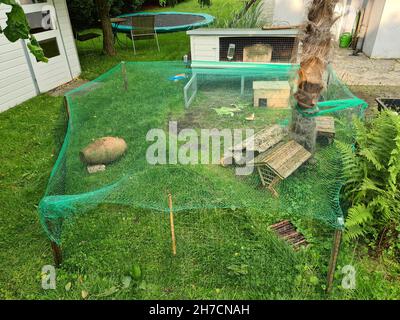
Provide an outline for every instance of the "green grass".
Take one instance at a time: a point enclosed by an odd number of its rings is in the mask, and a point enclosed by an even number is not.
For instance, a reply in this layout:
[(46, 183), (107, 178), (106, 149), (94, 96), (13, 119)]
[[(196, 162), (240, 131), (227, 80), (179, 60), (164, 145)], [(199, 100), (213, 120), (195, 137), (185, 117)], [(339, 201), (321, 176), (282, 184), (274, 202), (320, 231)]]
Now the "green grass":
[[(89, 299), (240, 299), (324, 299), (328, 297), (323, 292), (331, 244), (332, 231), (315, 222), (297, 217), (295, 221), (312, 245), (308, 249), (295, 253), (265, 229), (269, 224), (276, 221), (279, 212), (230, 209), (198, 210), (177, 212), (175, 216), (178, 255), (172, 257), (168, 215), (149, 210), (135, 209), (129, 206), (102, 205), (66, 222), (63, 235), (64, 263), (57, 271), (57, 290), (42, 290), (40, 284), (40, 272), (43, 265), (53, 263), (49, 242), (39, 222), (37, 206), (44, 193), (63, 138), (65, 126), (65, 113), (61, 107), (62, 98), (40, 95), (0, 115), (0, 157), (0, 271), (0, 299), (80, 299), (82, 290), (89, 291)], [(374, 260), (368, 256), (365, 246), (359, 244), (354, 251), (354, 246), (344, 245), (340, 255), (332, 299), (397, 299), (400, 295), (399, 279), (400, 273), (398, 265)], [(117, 57), (109, 58), (99, 55), (99, 51), (82, 53), (83, 47), (79, 47), (84, 78), (91, 79), (103, 73), (121, 60), (138, 61), (178, 59), (187, 51), (188, 41), (183, 33), (162, 35), (162, 53), (152, 50), (153, 42), (140, 43), (138, 56), (134, 57), (131, 49), (120, 50)], [(340, 288), (341, 279), (340, 268), (347, 264), (355, 265), (357, 272), (357, 291), (347, 291)], [(217, 16), (227, 16), (232, 8), (222, 0), (214, 0), (209, 12)], [(122, 278), (130, 274), (134, 265), (140, 266), (143, 275), (126, 289), (122, 288)], [(198, 11), (196, 1), (187, 1), (172, 10)], [(71, 282), (71, 288), (68, 292), (64, 287)], [(151, 121), (158, 121), (156, 115), (152, 115)], [(136, 90), (143, 90), (138, 81)], [(301, 202), (304, 198), (299, 195), (296, 201)], [(300, 176), (309, 174), (305, 169)], [(89, 116), (83, 113), (75, 116)]]

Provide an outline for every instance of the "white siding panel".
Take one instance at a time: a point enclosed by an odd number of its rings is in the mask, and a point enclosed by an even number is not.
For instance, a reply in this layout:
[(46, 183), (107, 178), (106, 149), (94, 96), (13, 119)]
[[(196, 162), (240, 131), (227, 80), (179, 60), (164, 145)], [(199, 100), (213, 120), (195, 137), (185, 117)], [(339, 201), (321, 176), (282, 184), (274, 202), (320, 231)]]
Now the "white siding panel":
[(65, 0), (54, 0), (54, 5), (57, 12), (58, 22), (63, 40), (67, 56), (73, 78), (79, 76), (81, 72), (81, 68), (74, 38), (69, 15), (67, 7)]
[(0, 102), (0, 112), (6, 111), (7, 110), (17, 105), (22, 103), (27, 100), (35, 96), (30, 93), (26, 93), (28, 94), (24, 94), (17, 96), (19, 97), (14, 97), (12, 101), (4, 104)]
[[(2, 33), (0, 36), (0, 112), (8, 109), (36, 95), (36, 90), (32, 76), (26, 58), (24, 44), (21, 40), (11, 43)], [(11, 7), (2, 5), (0, 7), (0, 24), (4, 29), (6, 20), (5, 12), (9, 11)]]
[(12, 60), (21, 58), (25, 59), (25, 56), (24, 51), (19, 48), (16, 50), (11, 51), (7, 51), (3, 53), (1, 46), (0, 49), (0, 63), (3, 63), (8, 62)]
[[(0, 112), (8, 109), (30, 98), (36, 96), (37, 92), (34, 77), (31, 72), (29, 58), (34, 65), (36, 80), (40, 83), (40, 87), (50, 89), (58, 86), (68, 81), (66, 74), (71, 73), (73, 77), (77, 77), (81, 72), (81, 68), (67, 8), (65, 0), (54, 0), (49, 2), (53, 2), (56, 12), (58, 20), (58, 28), (60, 32), (69, 64), (69, 70), (67, 65), (59, 62), (55, 59), (47, 64), (40, 65), (33, 61), (32, 57), (27, 57), (25, 45), (25, 42), (20, 40), (14, 43), (9, 42), (4, 35), (0, 35)], [(6, 13), (11, 10), (11, 6), (0, 5), (0, 25), (3, 29), (6, 25)]]
[(219, 61), (219, 38), (215, 36), (191, 36), (191, 44), (192, 60), (203, 61)]

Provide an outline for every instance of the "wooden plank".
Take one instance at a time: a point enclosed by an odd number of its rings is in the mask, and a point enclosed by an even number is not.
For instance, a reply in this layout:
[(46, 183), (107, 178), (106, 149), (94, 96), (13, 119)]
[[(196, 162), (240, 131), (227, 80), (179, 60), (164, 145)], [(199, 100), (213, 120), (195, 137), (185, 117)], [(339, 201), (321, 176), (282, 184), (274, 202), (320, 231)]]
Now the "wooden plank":
[(333, 117), (325, 116), (321, 116), (319, 117), (315, 117), (316, 123), (316, 129), (318, 134), (322, 134), (326, 133), (331, 134), (335, 134), (335, 122)]
[(288, 25), (280, 26), (266, 25), (262, 27), (262, 30), (284, 30), (299, 29), (303, 26), (301, 25)]
[(288, 220), (284, 220), (282, 221), (277, 223), (270, 226), (270, 228), (275, 229), (277, 229), (282, 226), (290, 224), (290, 221)]
[(287, 133), (287, 129), (282, 127), (278, 125), (274, 125), (265, 128), (254, 135), (248, 138), (242, 142), (234, 146), (229, 150), (234, 151), (245, 151), (243, 150), (255, 151), (261, 153), (266, 151), (278, 143), (283, 140), (283, 139)]
[(300, 149), (297, 153), (286, 161), (279, 169), (280, 173), (286, 178), (292, 174), (295, 171), (305, 162), (311, 157), (311, 155), (308, 151), (304, 149)]

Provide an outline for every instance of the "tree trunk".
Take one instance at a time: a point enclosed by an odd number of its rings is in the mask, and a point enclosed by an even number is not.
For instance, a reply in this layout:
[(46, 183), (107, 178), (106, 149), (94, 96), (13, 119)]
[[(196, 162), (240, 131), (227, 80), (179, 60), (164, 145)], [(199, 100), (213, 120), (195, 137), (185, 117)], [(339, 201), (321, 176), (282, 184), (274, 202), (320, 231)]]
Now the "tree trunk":
[[(331, 29), (336, 20), (334, 13), (334, 9), (339, 0), (312, 0), (309, 10), (302, 41), (303, 47), (299, 73), (298, 90), (295, 95), (297, 102), (299, 108), (308, 111), (316, 106), (320, 98), (321, 93), (325, 86), (323, 76), (326, 70), (330, 57), (332, 42)], [(314, 118), (305, 118), (296, 110), (294, 110), (292, 131), (295, 140), (301, 144), (312, 153), (315, 151), (316, 137), (316, 126)]]
[(109, 0), (96, 0), (97, 7), (99, 16), (101, 23), (103, 35), (103, 52), (105, 55), (112, 56), (116, 55), (116, 51), (114, 45), (114, 36), (113, 36), (111, 23), (109, 15), (111, 5)]

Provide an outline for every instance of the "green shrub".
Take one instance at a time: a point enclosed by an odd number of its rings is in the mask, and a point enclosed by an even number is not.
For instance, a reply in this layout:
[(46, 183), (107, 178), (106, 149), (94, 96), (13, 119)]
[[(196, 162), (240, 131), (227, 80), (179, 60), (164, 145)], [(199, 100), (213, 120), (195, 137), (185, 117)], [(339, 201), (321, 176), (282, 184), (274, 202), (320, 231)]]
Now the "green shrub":
[(394, 246), (398, 242), (400, 214), (400, 116), (392, 111), (384, 111), (366, 125), (359, 120), (355, 120), (356, 136), (355, 150), (343, 144), (339, 144), (343, 157), (344, 177), (346, 181), (344, 192), (350, 206), (346, 220), (346, 226), (345, 239), (350, 240), (361, 238), (371, 241), (379, 254), (385, 249)]
[(215, 24), (216, 27), (225, 28), (258, 28), (262, 27), (265, 23), (262, 18), (263, 9), (262, 4), (260, 0), (258, 0), (246, 11), (245, 7), (233, 14), (231, 18), (223, 20), (221, 20)]
[[(73, 25), (74, 29), (79, 30), (95, 26), (98, 22), (98, 17), (95, 2), (94, 0), (67, 0), (68, 8), (72, 25)], [(114, 0), (110, 12), (110, 16), (116, 16), (125, 13), (134, 12), (140, 9), (146, 0)]]

